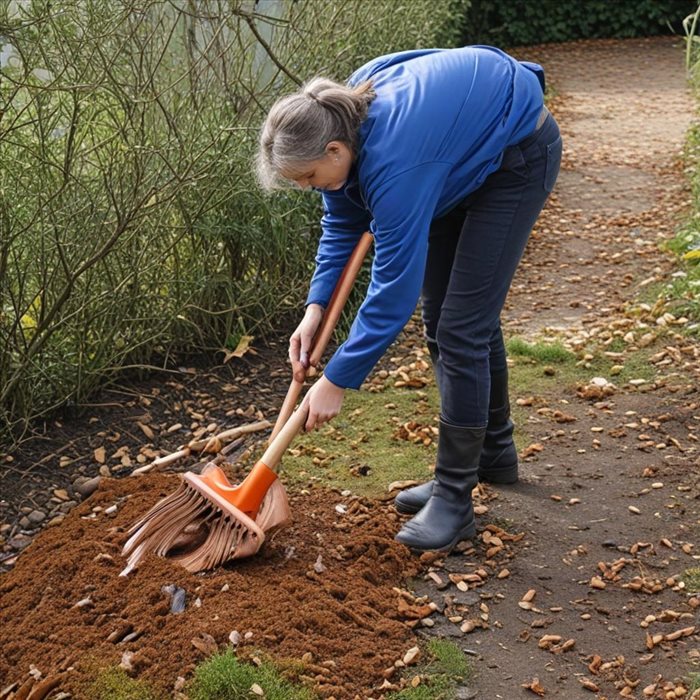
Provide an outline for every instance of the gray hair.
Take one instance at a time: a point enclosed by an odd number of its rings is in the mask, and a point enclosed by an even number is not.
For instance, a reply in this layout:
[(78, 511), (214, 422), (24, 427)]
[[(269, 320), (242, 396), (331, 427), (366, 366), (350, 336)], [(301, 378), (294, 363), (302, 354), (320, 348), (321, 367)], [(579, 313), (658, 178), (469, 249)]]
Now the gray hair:
[(280, 98), (269, 111), (261, 131), (256, 166), (259, 181), (264, 189), (269, 190), (282, 186), (286, 181), (282, 174), (301, 170), (306, 163), (323, 157), (328, 142), (339, 141), (347, 145), (354, 154), (357, 150), (359, 127), (367, 115), (369, 105), (376, 95), (370, 80), (353, 87), (324, 78), (317, 77), (308, 82), (297, 92)]

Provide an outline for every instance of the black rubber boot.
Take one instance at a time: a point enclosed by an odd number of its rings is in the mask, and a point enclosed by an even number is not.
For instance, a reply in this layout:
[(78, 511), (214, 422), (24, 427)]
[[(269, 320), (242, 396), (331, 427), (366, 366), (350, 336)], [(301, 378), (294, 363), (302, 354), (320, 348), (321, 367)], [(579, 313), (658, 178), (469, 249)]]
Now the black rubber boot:
[(514, 426), (510, 418), (510, 405), (508, 391), (508, 369), (491, 376), (491, 384), (488, 422), (484, 444), (479, 463), (479, 480), (497, 484), (512, 484), (518, 481), (518, 457), (516, 448), (512, 437)]
[(441, 420), (435, 476), (435, 484), (429, 499), (417, 515), (404, 525), (395, 539), (414, 550), (423, 551), (440, 551), (449, 552), (460, 540), (473, 538), (476, 531), (471, 493), (478, 480), (478, 464), (486, 429), (455, 426)]
[[(510, 406), (508, 392), (508, 370), (491, 377), (489, 416), (482, 452), (480, 457), (478, 475), (480, 481), (499, 484), (512, 484), (518, 481), (518, 454), (512, 438), (514, 426), (510, 418)], [(418, 486), (403, 490), (395, 498), (395, 507), (399, 512), (407, 514), (417, 513), (427, 502), (433, 490), (434, 479)], [(439, 354), (437, 343), (426, 341), (437, 376)]]

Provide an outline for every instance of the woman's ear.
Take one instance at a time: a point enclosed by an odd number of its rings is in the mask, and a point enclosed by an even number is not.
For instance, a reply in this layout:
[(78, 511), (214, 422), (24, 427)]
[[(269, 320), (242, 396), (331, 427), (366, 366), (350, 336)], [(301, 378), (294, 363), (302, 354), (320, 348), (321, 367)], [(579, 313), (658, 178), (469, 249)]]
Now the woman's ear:
[(325, 151), (326, 155), (332, 158), (336, 158), (341, 154), (341, 150), (342, 144), (338, 141), (330, 141), (326, 146)]

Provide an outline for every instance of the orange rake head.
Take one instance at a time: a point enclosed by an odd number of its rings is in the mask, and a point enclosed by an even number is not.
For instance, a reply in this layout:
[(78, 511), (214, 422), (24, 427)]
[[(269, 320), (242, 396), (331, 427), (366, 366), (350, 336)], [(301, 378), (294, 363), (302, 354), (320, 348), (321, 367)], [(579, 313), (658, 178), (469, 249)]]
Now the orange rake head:
[(184, 474), (179, 488), (154, 506), (129, 532), (131, 536), (124, 546), (122, 554), (128, 557), (128, 565), (120, 574), (126, 576), (148, 552), (174, 560), (190, 571), (195, 572), (214, 568), (230, 559), (246, 557), (256, 553), (269, 535), (289, 521), (290, 513), (286, 492), (273, 471), (260, 460), (240, 485), (231, 485), (222, 470), (214, 464), (207, 465), (200, 476), (189, 471)]

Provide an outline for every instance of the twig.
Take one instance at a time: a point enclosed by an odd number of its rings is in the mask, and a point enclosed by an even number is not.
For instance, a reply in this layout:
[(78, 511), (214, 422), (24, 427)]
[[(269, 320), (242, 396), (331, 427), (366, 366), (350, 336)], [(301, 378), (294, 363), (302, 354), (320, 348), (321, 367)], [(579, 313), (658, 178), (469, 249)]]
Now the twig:
[(201, 440), (194, 440), (170, 454), (158, 458), (151, 463), (138, 468), (132, 471), (131, 475), (136, 476), (146, 473), (155, 468), (165, 467), (195, 452), (215, 453), (221, 453), (225, 442), (230, 442), (244, 435), (270, 428), (272, 425), (268, 420), (264, 420), (230, 429)]

